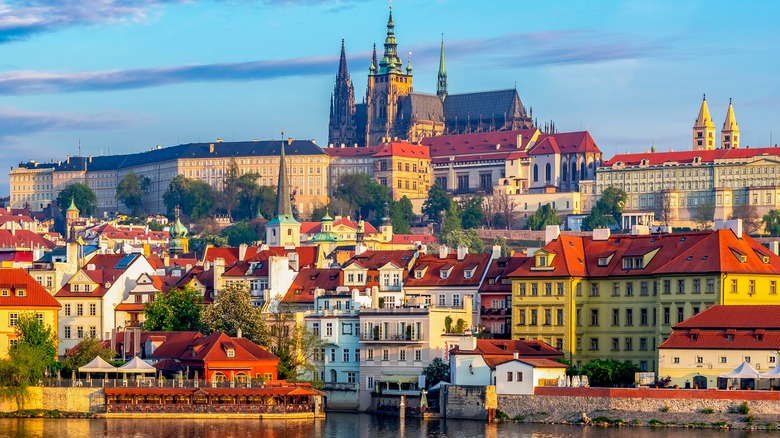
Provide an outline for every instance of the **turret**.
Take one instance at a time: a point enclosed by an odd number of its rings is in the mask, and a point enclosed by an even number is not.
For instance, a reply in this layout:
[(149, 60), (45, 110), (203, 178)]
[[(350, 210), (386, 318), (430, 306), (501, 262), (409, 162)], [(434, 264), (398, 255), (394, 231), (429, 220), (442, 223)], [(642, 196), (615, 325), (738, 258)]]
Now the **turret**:
[(443, 102), (447, 95), (447, 77), (445, 60), (444, 45), (444, 38), (442, 34), (442, 39), (440, 57), (440, 61), (438, 74), (437, 89), (437, 95)]
[(704, 95), (698, 116), (693, 127), (693, 150), (711, 150), (715, 149), (715, 127), (712, 121), (706, 100), (706, 95)]
[(726, 149), (735, 149), (739, 148), (739, 128), (735, 117), (731, 99), (729, 99), (729, 104), (725, 120), (721, 132), (721, 148)]

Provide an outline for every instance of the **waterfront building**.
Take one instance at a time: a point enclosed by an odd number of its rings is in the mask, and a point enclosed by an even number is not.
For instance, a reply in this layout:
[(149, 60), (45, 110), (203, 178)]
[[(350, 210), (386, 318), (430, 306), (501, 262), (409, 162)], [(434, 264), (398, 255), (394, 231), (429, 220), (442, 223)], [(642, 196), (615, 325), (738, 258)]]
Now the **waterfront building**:
[(416, 142), (423, 138), (445, 134), (526, 129), (533, 127), (532, 111), (527, 112), (515, 89), (458, 94), (449, 93), (443, 39), (441, 46), (436, 88), (436, 95), (414, 92), (412, 68), (410, 56), (405, 67), (398, 53), (398, 46), (395, 34), (395, 24), (391, 10), (389, 15), (383, 55), (378, 61), (375, 45), (369, 69), (364, 103), (355, 103), (354, 90), (347, 67), (343, 40), (338, 71), (331, 100), (328, 143), (336, 146), (347, 145), (374, 146), (396, 138)]
[[(509, 257), (500, 257), (500, 253), (495, 253), (492, 257), (489, 267), (484, 279), (481, 283), (479, 289), (480, 318), (477, 332), (484, 334), (489, 334), (495, 339), (503, 339), (510, 337), (512, 329), (511, 319), (512, 311), (512, 279), (508, 276), (517, 269), (528, 258), (521, 254), (514, 254)], [(500, 251), (500, 248), (493, 248), (493, 251)]]
[(379, 250), (377, 251), (365, 251), (354, 256), (342, 265), (341, 270), (340, 285), (351, 290), (366, 291), (372, 298), (372, 307), (389, 308), (405, 305), (405, 286), (408, 282), (409, 272), (418, 256), (417, 250)]
[(7, 358), (9, 349), (17, 340), (17, 324), (21, 316), (26, 313), (33, 314), (43, 325), (51, 327), (56, 337), (58, 333), (58, 314), (61, 304), (51, 296), (46, 289), (37, 282), (22, 268), (0, 268), (0, 357)]
[[(714, 388), (727, 389), (733, 386), (731, 379), (720, 379), (718, 375), (730, 372), (744, 362), (751, 364), (759, 373), (765, 373), (777, 367), (780, 354), (780, 305), (719, 305), (711, 307), (673, 326), (673, 330), (668, 339), (658, 347), (659, 378), (671, 377), (670, 385), (703, 389)], [(758, 389), (755, 379), (741, 379), (744, 386), (737, 389)], [(765, 378), (761, 387), (766, 388), (771, 382)]]
[(716, 222), (716, 230), (709, 232), (689, 232), (651, 235), (639, 226), (629, 235), (611, 235), (604, 229), (594, 231), (593, 235), (579, 236), (551, 234), (545, 246), (537, 251), (511, 275), (513, 279), (513, 339), (540, 339), (561, 349), (572, 362), (578, 366), (596, 359), (630, 360), (644, 371), (658, 371), (656, 348), (671, 334), (671, 326), (716, 304), (770, 304), (777, 301), (777, 282), (780, 278), (780, 258), (741, 230), (741, 221)]
[[(11, 178), (11, 207), (20, 208), (29, 204), (32, 211), (40, 211), (57, 198), (58, 193), (72, 183), (79, 182), (86, 184), (96, 193), (99, 212), (106, 213), (125, 212), (125, 207), (115, 198), (117, 185), (129, 172), (141, 177), (147, 177), (151, 182), (149, 191), (145, 193), (143, 204), (146, 211), (159, 212), (166, 210), (161, 197), (172, 179), (178, 175), (207, 182), (216, 190), (222, 190), (226, 172), (235, 163), (239, 174), (258, 173), (258, 185), (273, 186), (277, 185), (281, 141), (259, 141), (225, 142), (219, 140), (211, 143), (192, 143), (163, 148), (159, 146), (143, 153), (91, 157), (70, 157), (52, 164), (22, 163), (8, 173)], [(308, 216), (315, 207), (324, 204), (328, 191), (328, 155), (312, 141), (287, 139), (288, 174), (295, 205), (299, 214)]]
[(130, 291), (136, 287), (136, 283), (142, 274), (154, 275), (156, 270), (142, 254), (97, 254), (89, 260), (88, 264), (81, 268), (53, 295), (62, 305), (59, 316), (59, 355), (64, 355), (67, 351), (86, 338), (91, 337), (101, 340), (108, 339), (112, 331), (121, 327), (133, 317), (120, 310), (114, 308), (127, 299)]

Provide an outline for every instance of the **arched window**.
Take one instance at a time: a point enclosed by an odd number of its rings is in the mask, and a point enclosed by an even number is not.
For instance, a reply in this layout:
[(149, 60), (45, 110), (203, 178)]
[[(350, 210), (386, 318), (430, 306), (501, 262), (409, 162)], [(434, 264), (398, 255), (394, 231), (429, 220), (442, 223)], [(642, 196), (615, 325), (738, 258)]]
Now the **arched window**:
[(546, 182), (550, 182), (551, 180), (551, 164), (549, 163), (547, 163), (545, 167), (545, 180)]
[(534, 182), (538, 182), (538, 165), (536, 164), (534, 164), (533, 169), (533, 180)]
[(568, 165), (567, 163), (563, 163), (561, 166), (561, 181), (565, 182), (566, 180), (567, 182), (568, 169)]
[(576, 181), (577, 179), (577, 167), (576, 160), (574, 161), (572, 161), (571, 168), (571, 179), (572, 181)]
[(585, 163), (582, 163), (580, 169), (580, 180), (582, 180), (587, 179), (586, 171), (586, 167)]

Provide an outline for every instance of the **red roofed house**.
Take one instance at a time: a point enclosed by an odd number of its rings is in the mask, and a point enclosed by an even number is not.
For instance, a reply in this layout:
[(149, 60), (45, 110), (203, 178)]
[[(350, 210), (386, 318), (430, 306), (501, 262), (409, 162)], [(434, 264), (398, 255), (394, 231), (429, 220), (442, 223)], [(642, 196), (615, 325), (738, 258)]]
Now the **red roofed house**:
[[(658, 377), (672, 377), (671, 385), (678, 385), (682, 387), (715, 388), (725, 389), (734, 385), (731, 379), (718, 379), (719, 374), (730, 372), (746, 361), (760, 373), (766, 373), (780, 364), (780, 305), (717, 305), (672, 326), (673, 331), (666, 341), (660, 345), (658, 352), (660, 367)], [(756, 381), (752, 379), (741, 379), (735, 384), (742, 389), (756, 389)], [(768, 388), (771, 381), (767, 378), (760, 380), (762, 390)]]
[(67, 350), (73, 347), (87, 337), (94, 337), (100, 340), (108, 340), (112, 330), (122, 328), (127, 324), (126, 315), (123, 311), (115, 311), (116, 306), (128, 299), (131, 290), (136, 288), (138, 280), (143, 278), (141, 274), (154, 275), (156, 271), (142, 254), (98, 254), (89, 260), (88, 264), (77, 271), (54, 296), (62, 305), (59, 320), (59, 354), (64, 355)]
[(44, 324), (52, 327), (56, 334), (58, 327), (58, 312), (60, 308), (60, 303), (50, 295), (46, 289), (35, 281), (23, 268), (0, 268), (0, 357), (5, 358), (12, 343), (16, 342), (16, 324), (21, 314), (28, 312), (33, 313)]
[(403, 287), (408, 277), (410, 269), (417, 257), (417, 252), (413, 250), (397, 250), (389, 251), (381, 250), (379, 251), (366, 251), (353, 257), (342, 265), (340, 285), (352, 290), (356, 289), (360, 292), (376, 290), (374, 294), (368, 293), (376, 302), (374, 307), (385, 307), (389, 308), (403, 305), (404, 296)]
[(230, 381), (246, 382), (252, 380), (272, 381), (277, 379), (277, 375), (279, 358), (264, 348), (243, 337), (232, 338), (223, 333), (214, 333), (206, 337), (200, 336), (168, 339), (156, 348), (150, 358), (158, 361), (155, 366), (169, 376), (177, 375), (179, 371), (188, 372), (187, 378), (193, 378), (197, 371), (199, 378), (216, 383)]
[[(451, 383), (458, 385), (494, 385), (501, 386), (502, 393), (517, 393), (532, 394), (534, 386), (540, 386), (540, 380), (557, 379), (568, 367), (556, 361), (564, 356), (562, 352), (539, 340), (508, 340), (478, 339), (471, 337), (463, 339), (460, 345), (451, 350), (449, 355), (451, 375)], [(510, 381), (507, 373), (512, 373)], [(512, 363), (517, 360), (521, 363)], [(521, 387), (514, 388), (517, 384)]]
[(514, 271), (528, 258), (521, 254), (516, 254), (510, 257), (501, 257), (497, 252), (492, 258), (487, 273), (479, 288), (480, 321), (482, 333), (490, 333), (494, 339), (507, 339), (511, 336), (512, 294), (512, 278), (508, 275)]

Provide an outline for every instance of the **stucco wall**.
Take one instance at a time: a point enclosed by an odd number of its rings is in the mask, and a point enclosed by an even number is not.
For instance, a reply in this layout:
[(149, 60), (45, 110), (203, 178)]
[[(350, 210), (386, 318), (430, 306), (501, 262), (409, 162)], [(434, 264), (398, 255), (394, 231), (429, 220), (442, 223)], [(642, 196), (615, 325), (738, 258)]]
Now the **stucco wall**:
[[(59, 388), (45, 387), (30, 387), (28, 390), (28, 396), (21, 408), (26, 409), (57, 410), (71, 412), (105, 412), (105, 397), (102, 388), (87, 388), (65, 387)], [(0, 399), (0, 411), (5, 412), (10, 412), (18, 410), (17, 404), (15, 399)]]

